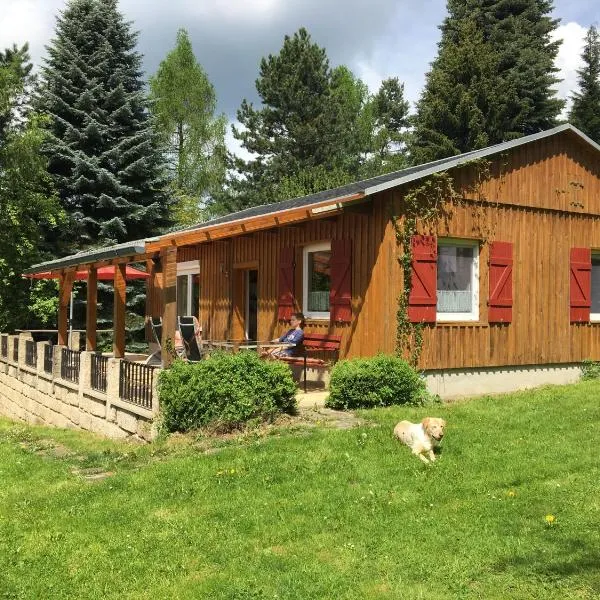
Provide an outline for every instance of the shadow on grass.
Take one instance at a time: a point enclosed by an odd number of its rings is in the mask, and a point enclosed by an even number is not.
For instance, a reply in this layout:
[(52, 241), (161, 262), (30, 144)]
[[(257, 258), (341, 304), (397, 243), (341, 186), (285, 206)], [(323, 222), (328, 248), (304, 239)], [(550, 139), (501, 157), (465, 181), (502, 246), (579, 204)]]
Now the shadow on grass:
[(495, 569), (501, 572), (515, 571), (521, 575), (528, 576), (535, 574), (543, 578), (556, 579), (575, 577), (583, 584), (589, 586), (596, 592), (600, 592), (600, 549), (580, 540), (572, 539), (565, 540), (555, 540), (545, 545), (543, 551), (538, 550), (525, 555), (511, 557), (495, 564)]

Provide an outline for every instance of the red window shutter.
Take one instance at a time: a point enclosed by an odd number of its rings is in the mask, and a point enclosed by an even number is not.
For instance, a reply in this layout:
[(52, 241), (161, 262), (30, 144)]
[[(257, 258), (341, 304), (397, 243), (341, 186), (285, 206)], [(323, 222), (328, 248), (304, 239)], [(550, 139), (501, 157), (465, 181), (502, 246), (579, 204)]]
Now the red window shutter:
[(279, 267), (279, 288), (278, 311), (278, 320), (290, 320), (294, 309), (294, 248), (283, 248), (280, 250)]
[(590, 248), (572, 248), (570, 252), (570, 322), (590, 322), (591, 297), (591, 252)]
[(513, 244), (508, 242), (493, 242), (490, 244), (489, 267), (489, 280), (488, 321), (491, 323), (512, 323), (512, 307), (513, 303), (512, 290), (513, 252)]
[(409, 296), (408, 316), (411, 322), (427, 322), (434, 323), (436, 319), (437, 293), (437, 238), (433, 236), (414, 235), (411, 239), (412, 262), (411, 269), (411, 288)]
[(330, 316), (331, 323), (351, 323), (352, 311), (351, 301), (352, 295), (351, 240), (332, 240), (331, 245), (331, 263)]

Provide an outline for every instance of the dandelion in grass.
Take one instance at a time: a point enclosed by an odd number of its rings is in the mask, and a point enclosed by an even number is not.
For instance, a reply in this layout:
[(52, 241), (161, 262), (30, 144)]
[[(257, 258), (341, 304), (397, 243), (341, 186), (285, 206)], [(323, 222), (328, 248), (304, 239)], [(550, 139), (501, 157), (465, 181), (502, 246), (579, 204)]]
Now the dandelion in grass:
[(515, 497), (516, 497), (516, 492), (514, 490), (510, 490), (507, 492), (507, 496), (512, 498)]
[(552, 526), (556, 523), (556, 518), (555, 516), (551, 514), (547, 514), (545, 517), (545, 521), (547, 525), (551, 527)]

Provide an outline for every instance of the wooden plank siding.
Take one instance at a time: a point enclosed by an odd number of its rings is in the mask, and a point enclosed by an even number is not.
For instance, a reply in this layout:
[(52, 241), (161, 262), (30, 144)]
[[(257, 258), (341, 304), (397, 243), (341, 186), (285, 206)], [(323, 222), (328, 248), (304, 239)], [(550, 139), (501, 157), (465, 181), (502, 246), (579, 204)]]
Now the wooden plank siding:
[[(429, 228), (419, 224), (419, 233), (480, 240), (480, 320), (476, 323), (437, 324), (425, 327), (420, 368), (438, 369), (579, 362), (586, 358), (600, 359), (600, 324), (570, 325), (569, 320), (569, 251), (574, 245), (600, 250), (600, 163), (597, 152), (568, 130), (560, 134), (518, 147), (493, 160), (490, 179), (473, 192), (475, 168), (469, 165), (453, 172), (457, 185), (469, 200), (479, 196), (485, 203), (468, 201), (452, 207), (452, 219)], [(394, 353), (397, 303), (403, 281), (392, 215), (400, 215), (407, 186), (372, 195), (372, 211), (360, 213), (344, 210), (333, 218), (313, 219), (255, 233), (178, 248), (177, 262), (200, 260), (200, 320), (205, 338), (231, 338), (236, 265), (253, 264), (258, 270), (258, 339), (270, 339), (284, 331), (285, 324), (277, 321), (278, 263), (281, 248), (296, 248), (295, 293), (298, 310), (302, 310), (302, 246), (333, 239), (352, 239), (352, 323), (332, 326), (328, 321), (308, 320), (306, 331), (342, 335), (341, 357), (370, 356), (380, 351)], [(513, 242), (513, 321), (509, 324), (487, 324), (489, 241)], [(149, 311), (161, 315), (161, 293), (149, 292)], [(160, 285), (159, 273), (149, 282), (149, 286)]]

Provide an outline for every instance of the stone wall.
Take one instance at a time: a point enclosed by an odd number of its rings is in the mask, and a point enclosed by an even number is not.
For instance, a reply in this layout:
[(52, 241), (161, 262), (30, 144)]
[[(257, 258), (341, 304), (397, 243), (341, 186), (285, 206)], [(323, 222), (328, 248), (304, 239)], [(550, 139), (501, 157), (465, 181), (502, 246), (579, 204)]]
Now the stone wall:
[[(108, 358), (106, 394), (91, 388), (92, 352), (80, 352), (79, 382), (75, 383), (61, 378), (62, 346), (53, 346), (52, 374), (44, 370), (44, 350), (46, 342), (37, 342), (37, 362), (35, 366), (28, 366), (25, 361), (27, 335), (19, 336), (0, 336), (7, 339), (7, 356), (0, 355), (0, 414), (10, 418), (34, 424), (83, 429), (113, 438), (134, 438), (150, 440), (156, 436), (156, 417), (158, 413), (158, 396), (156, 387), (159, 369), (154, 369), (152, 384), (152, 410), (123, 400), (119, 396), (119, 383), (120, 359)], [(14, 344), (18, 344), (18, 361), (13, 360)]]

